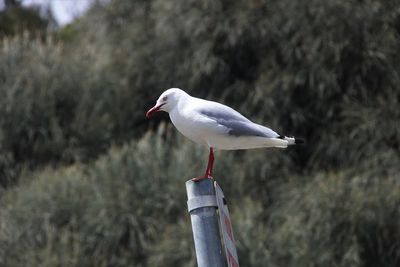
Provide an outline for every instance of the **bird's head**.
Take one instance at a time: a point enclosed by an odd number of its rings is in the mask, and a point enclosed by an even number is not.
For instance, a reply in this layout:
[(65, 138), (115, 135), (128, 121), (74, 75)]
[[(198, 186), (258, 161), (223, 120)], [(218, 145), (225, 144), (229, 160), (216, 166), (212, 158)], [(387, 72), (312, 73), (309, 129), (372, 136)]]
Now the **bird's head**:
[(149, 118), (156, 112), (161, 111), (170, 112), (173, 108), (177, 106), (180, 100), (185, 97), (189, 96), (187, 93), (180, 89), (176, 88), (170, 88), (162, 93), (158, 99), (154, 107), (153, 107), (147, 111), (146, 116), (148, 118)]

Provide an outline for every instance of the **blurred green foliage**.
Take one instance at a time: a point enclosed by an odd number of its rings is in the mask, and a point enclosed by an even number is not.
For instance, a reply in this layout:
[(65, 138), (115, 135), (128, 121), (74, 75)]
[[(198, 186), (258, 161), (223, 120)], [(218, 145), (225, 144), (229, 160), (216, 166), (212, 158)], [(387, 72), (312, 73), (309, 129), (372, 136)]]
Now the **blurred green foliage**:
[(39, 15), (38, 10), (23, 7), (19, 5), (15, 4), (11, 5), (0, 12), (0, 39), (8, 36), (12, 36), (28, 32), (39, 37), (45, 35), (47, 28), (50, 22)]
[(3, 28), (24, 29), (2, 35), (0, 50), (0, 266), (195, 266), (195, 260), (189, 219), (186, 211), (184, 181), (202, 172), (206, 158), (206, 149), (200, 148), (179, 136), (169, 124), (161, 123), (168, 116), (162, 115), (149, 122), (143, 115), (165, 88), (179, 87), (196, 96), (222, 101), (280, 132), (305, 137), (308, 145), (282, 150), (274, 149), (216, 153), (215, 176), (229, 199), (238, 246), (241, 266), (399, 266), (400, 262), (400, 82), (400, 1), (312, 0), (306, 2), (286, 0), (194, 1), (181, 0), (115, 1), (106, 4), (97, 3), (84, 17), (54, 32), (46, 32), (47, 27), (30, 29), (21, 21), (2, 23)]

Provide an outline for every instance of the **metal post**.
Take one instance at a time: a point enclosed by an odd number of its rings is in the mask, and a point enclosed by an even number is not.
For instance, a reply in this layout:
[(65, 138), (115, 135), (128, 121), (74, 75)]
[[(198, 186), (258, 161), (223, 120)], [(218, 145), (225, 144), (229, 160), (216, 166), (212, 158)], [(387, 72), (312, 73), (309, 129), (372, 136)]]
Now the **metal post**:
[(213, 181), (209, 179), (205, 179), (197, 182), (194, 182), (190, 180), (186, 182), (186, 187), (188, 199), (188, 207), (191, 218), (193, 234), (197, 259), (198, 267), (226, 267), (221, 242), (216, 211), (217, 206)]

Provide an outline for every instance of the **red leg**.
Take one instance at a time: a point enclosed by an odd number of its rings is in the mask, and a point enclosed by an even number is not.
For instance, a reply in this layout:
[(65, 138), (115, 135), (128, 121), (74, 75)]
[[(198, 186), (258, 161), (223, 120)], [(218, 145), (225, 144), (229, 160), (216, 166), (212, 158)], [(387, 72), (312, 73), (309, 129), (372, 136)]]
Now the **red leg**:
[(213, 149), (211, 146), (209, 154), (209, 159), (206, 171), (205, 176), (212, 179), (212, 175), (214, 160), (214, 156)]
[(213, 149), (214, 148), (210, 147), (209, 157), (206, 171), (204, 176), (191, 179), (193, 180), (191, 181), (199, 181), (203, 179), (211, 179), (213, 178), (212, 175), (214, 160), (214, 156)]

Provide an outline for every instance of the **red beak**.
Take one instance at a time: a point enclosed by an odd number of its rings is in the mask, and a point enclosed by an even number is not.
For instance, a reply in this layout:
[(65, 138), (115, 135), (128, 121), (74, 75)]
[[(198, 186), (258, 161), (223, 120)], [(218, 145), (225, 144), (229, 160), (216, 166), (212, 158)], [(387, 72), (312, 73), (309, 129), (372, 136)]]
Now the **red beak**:
[(158, 106), (155, 106), (148, 110), (146, 114), (146, 117), (149, 118), (154, 114), (152, 113), (158, 112), (163, 105), (165, 105), (165, 103), (162, 104)]

